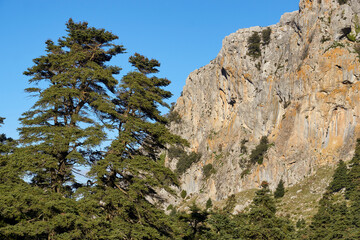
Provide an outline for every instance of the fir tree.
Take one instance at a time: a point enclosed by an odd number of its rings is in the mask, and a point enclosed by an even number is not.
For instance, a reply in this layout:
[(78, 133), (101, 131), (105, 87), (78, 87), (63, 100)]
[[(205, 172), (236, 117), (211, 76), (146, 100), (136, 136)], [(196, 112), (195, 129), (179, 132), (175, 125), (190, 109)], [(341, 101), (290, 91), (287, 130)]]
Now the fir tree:
[(166, 215), (160, 210), (156, 209), (149, 199), (155, 199), (157, 189), (163, 188), (171, 192), (169, 185), (178, 183), (176, 177), (159, 159), (160, 151), (170, 144), (183, 142), (179, 137), (171, 134), (166, 127), (167, 119), (161, 115), (158, 106), (169, 107), (164, 101), (170, 97), (171, 93), (162, 88), (170, 85), (170, 81), (164, 78), (158, 78), (149, 74), (158, 72), (159, 63), (155, 60), (136, 54), (128, 60), (138, 70), (129, 73), (123, 77), (117, 91), (117, 97), (112, 101), (116, 107), (116, 112), (107, 115), (104, 119), (117, 132), (117, 136), (112, 142), (105, 156), (94, 164), (90, 172), (96, 179), (96, 186), (93, 190), (92, 196), (103, 202), (113, 229), (121, 229), (125, 238), (146, 239), (159, 239), (172, 236), (172, 229)]
[(344, 188), (348, 185), (347, 168), (346, 163), (345, 165), (344, 161), (340, 160), (333, 176), (333, 179), (328, 188), (329, 191), (335, 193), (333, 192), (337, 192)]
[(264, 181), (261, 185), (261, 189), (257, 191), (252, 203), (250, 211), (248, 215), (248, 221), (244, 228), (242, 235), (247, 239), (293, 239), (293, 235), (294, 228), (288, 219), (280, 218), (276, 216), (276, 210), (275, 201), (268, 187), (268, 183)]
[[(17, 182), (19, 179), (18, 175), (19, 173), (20, 172), (16, 171), (16, 166), (11, 166), (10, 163), (10, 158), (12, 154), (16, 148), (16, 143), (12, 138), (8, 138), (3, 132), (1, 135), (0, 133), (0, 184), (6, 184), (10, 182)], [(2, 127), (4, 118), (0, 118), (0, 127)]]
[(206, 227), (206, 221), (208, 217), (209, 213), (205, 210), (201, 210), (194, 202), (190, 207), (190, 213), (188, 214), (184, 213), (180, 215), (180, 220), (186, 223), (187, 223), (187, 227), (184, 230), (186, 234), (184, 235), (183, 239), (191, 240), (192, 239), (200, 239), (204, 234), (210, 230)]
[(350, 162), (350, 169), (348, 175), (348, 181), (349, 181), (346, 187), (346, 197), (350, 199), (353, 197), (355, 198), (356, 196), (360, 191), (360, 139), (357, 139), (357, 145), (356, 143), (355, 153), (351, 161)]
[(240, 234), (239, 229), (243, 227), (243, 222), (238, 221), (238, 218), (234, 219), (235, 218), (230, 215), (223, 212), (216, 213), (216, 212), (211, 214), (208, 218), (206, 222), (208, 226), (206, 230), (202, 235), (202, 239), (209, 239), (213, 240), (222, 239), (242, 239)]
[(209, 198), (206, 203), (206, 209), (208, 209), (212, 208), (213, 205), (212, 202), (211, 198)]
[[(313, 239), (359, 239), (360, 235), (359, 225), (360, 227), (360, 190), (360, 165), (360, 141), (358, 138), (355, 150), (355, 154), (350, 162), (350, 170), (347, 169), (346, 164), (342, 161), (340, 161), (327, 190), (323, 197), (319, 203), (319, 208), (317, 214), (314, 216), (309, 228), (308, 238)], [(340, 190), (346, 188), (345, 196)]]
[(352, 232), (355, 240), (360, 238), (360, 139), (357, 139), (357, 145), (356, 143), (355, 153), (350, 163), (350, 169), (348, 173), (348, 183), (346, 187), (346, 193), (345, 195), (350, 201), (349, 213), (351, 218)]
[(105, 65), (113, 56), (124, 51), (124, 47), (110, 43), (118, 37), (104, 30), (88, 27), (87, 23), (75, 23), (70, 19), (67, 23), (67, 35), (59, 39), (57, 44), (50, 40), (46, 41), (46, 55), (34, 59), (34, 66), (28, 69), (24, 74), (32, 78), (28, 81), (44, 88), (30, 87), (25, 90), (37, 96), (37, 100), (32, 109), (24, 113), (21, 122), (19, 148), (7, 138), (1, 139), (0, 172), (0, 239), (96, 239), (105, 234), (107, 228), (106, 221), (99, 221), (104, 219), (103, 211), (98, 207), (99, 203), (84, 198), (84, 195), (74, 195), (74, 191), (79, 185), (74, 178), (75, 166), (85, 165), (96, 156), (90, 149), (99, 145), (105, 137), (103, 127), (96, 115), (112, 112), (115, 108), (109, 95), (115, 92), (115, 87), (118, 82), (112, 75), (118, 73), (121, 68)]
[(248, 50), (247, 55), (251, 56), (254, 59), (259, 58), (261, 55), (261, 38), (258, 32), (254, 32), (248, 39), (247, 41), (248, 45)]
[(252, 164), (256, 164), (254, 163), (262, 164), (263, 163), (264, 157), (266, 153), (270, 146), (268, 139), (266, 136), (263, 136), (260, 140), (259, 144), (252, 150), (250, 156), (249, 155), (250, 161)]
[(351, 233), (351, 225), (348, 210), (345, 201), (341, 201), (335, 200), (334, 196), (330, 192), (326, 192), (322, 198), (319, 203), (319, 208), (317, 214), (313, 217), (313, 221), (310, 225), (310, 234), (307, 238), (314, 239), (350, 239)]
[(99, 145), (106, 137), (102, 125), (94, 117), (94, 112), (110, 112), (114, 110), (108, 94), (115, 91), (115, 87), (118, 82), (112, 75), (119, 73), (120, 67), (105, 65), (112, 57), (124, 51), (124, 47), (111, 43), (119, 37), (107, 31), (90, 27), (86, 22), (76, 24), (71, 18), (66, 25), (67, 35), (59, 39), (57, 44), (50, 40), (46, 41), (46, 55), (34, 59), (34, 66), (23, 73), (31, 78), (28, 83), (39, 83), (46, 88), (33, 87), (27, 88), (26, 91), (37, 95), (38, 99), (31, 110), (24, 113), (21, 119), (20, 140), (23, 146), (21, 159), (29, 164), (24, 169), (34, 185), (61, 193), (65, 196), (71, 194), (71, 184), (77, 185), (74, 176), (75, 166), (85, 165), (89, 159), (86, 159), (91, 149)]
[(284, 196), (285, 194), (284, 181), (281, 179), (274, 193), (274, 197), (276, 198), (280, 198)]

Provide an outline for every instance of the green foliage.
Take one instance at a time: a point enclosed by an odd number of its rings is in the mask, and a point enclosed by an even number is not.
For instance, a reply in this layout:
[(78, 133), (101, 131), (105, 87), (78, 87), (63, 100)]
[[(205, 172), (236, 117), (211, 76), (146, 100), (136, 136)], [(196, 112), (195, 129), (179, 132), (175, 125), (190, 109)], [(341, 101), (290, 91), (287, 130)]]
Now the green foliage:
[[(314, 216), (307, 232), (301, 236), (311, 239), (359, 239), (360, 235), (359, 223), (360, 221), (360, 205), (359, 203), (360, 197), (360, 140), (358, 138), (355, 150), (355, 154), (350, 163), (350, 169), (348, 169), (343, 161), (340, 161), (327, 190), (323, 197), (319, 203), (319, 208), (317, 214)], [(339, 190), (346, 188), (345, 195)]]
[(257, 191), (252, 203), (250, 206), (250, 211), (248, 214), (248, 218), (247, 223), (244, 227), (244, 239), (293, 239), (292, 233), (294, 232), (294, 228), (288, 219), (276, 217), (276, 210), (275, 201), (269, 189), (267, 183), (263, 183), (261, 189)]
[[(137, 70), (129, 73), (123, 77), (119, 85), (113, 75), (119, 74), (120, 68), (107, 63), (112, 57), (126, 50), (120, 45), (115, 45), (112, 41), (118, 39), (115, 35), (105, 30), (88, 27), (87, 23), (75, 23), (70, 19), (67, 24), (67, 35), (59, 39), (56, 44), (49, 39), (46, 43), (46, 55), (34, 59), (34, 66), (28, 69), (24, 74), (31, 77), (30, 83), (40, 83), (44, 88), (28, 88), (26, 92), (37, 93), (37, 101), (31, 110), (23, 114), (20, 135), (20, 147), (1, 134), (0, 153), (0, 239), (173, 239), (175, 230), (167, 215), (148, 200), (159, 199), (155, 190), (162, 188), (171, 192), (170, 185), (177, 185), (176, 175), (164, 166), (164, 158), (160, 154), (170, 144), (187, 144), (181, 138), (170, 133), (166, 125), (168, 121), (158, 110), (158, 106), (169, 107), (165, 100), (171, 97), (171, 93), (163, 89), (170, 84), (169, 79), (146, 75), (158, 72), (159, 63), (155, 60), (136, 54), (128, 60)], [(77, 182), (74, 176), (77, 171), (75, 167), (92, 166), (89, 174), (91, 178), (86, 187)], [(106, 128), (117, 134), (107, 149), (101, 149), (101, 144), (106, 138)]]
[(330, 46), (323, 52), (326, 52), (331, 49), (335, 48), (339, 48), (337, 47), (342, 48), (346, 47), (345, 46), (343, 43), (336, 41), (334, 41), (331, 46)]
[(347, 184), (348, 186), (347, 168), (346, 163), (345, 165), (344, 161), (340, 160), (333, 176), (333, 180), (332, 181), (329, 185), (328, 190), (333, 193), (335, 192), (339, 192), (342, 189), (346, 188)]
[(247, 168), (242, 171), (240, 176), (242, 177), (240, 178), (244, 178), (245, 176), (250, 174), (250, 168)]
[(353, 31), (349, 33), (346, 35), (348, 39), (349, 40), (353, 42), (356, 42), (356, 39), (358, 35), (360, 32), (360, 23), (359, 18), (357, 14), (355, 14), (354, 19), (354, 27)]
[[(21, 182), (21, 180), (19, 176), (20, 174), (20, 167), (12, 156), (13, 154), (17, 149), (17, 142), (12, 139), (13, 138), (9, 138), (4, 134), (0, 134), (0, 187), (2, 183), (3, 184), (12, 183), (16, 183)], [(0, 118), (1, 123), (4, 119), (5, 118)], [(0, 123), (0, 128), (2, 124)]]
[(356, 35), (354, 33), (351, 33), (347, 34), (347, 37), (349, 41), (355, 42), (356, 40)]
[(180, 195), (184, 200), (185, 198), (187, 195), (187, 194), (186, 190), (182, 190), (180, 194)]
[(203, 174), (205, 177), (206, 178), (210, 177), (211, 174), (215, 173), (215, 169), (214, 169), (212, 164), (206, 164), (208, 165), (204, 165), (202, 170), (203, 172)]
[(212, 202), (211, 198), (209, 198), (206, 203), (206, 209), (208, 209), (212, 208), (213, 205)]
[(299, 219), (296, 223), (296, 227), (299, 228), (303, 228), (307, 225), (306, 224), (305, 220), (303, 218)]
[(260, 57), (261, 55), (261, 40), (260, 36), (258, 32), (254, 32), (248, 39), (248, 50), (247, 54), (253, 58), (255, 59)]
[(118, 82), (113, 75), (119, 74), (120, 68), (115, 66), (107, 66), (106, 64), (112, 57), (124, 52), (123, 46), (113, 44), (112, 41), (119, 38), (110, 32), (100, 29), (89, 27), (86, 22), (76, 23), (71, 19), (66, 23), (68, 35), (59, 39), (57, 44), (50, 40), (46, 41), (46, 55), (34, 59), (34, 66), (25, 71), (25, 75), (31, 77), (29, 83), (40, 84), (46, 88), (33, 87), (27, 88), (26, 91), (37, 95), (37, 100), (31, 110), (24, 113), (21, 119), (22, 126), (19, 131), (22, 148), (19, 158), (24, 159), (23, 171), (27, 173), (31, 181), (34, 185), (60, 193), (65, 196), (72, 193), (73, 186), (77, 185), (74, 176), (74, 166), (84, 166), (89, 159), (90, 149), (98, 146), (106, 137), (103, 127), (96, 119), (89, 117), (95, 112), (111, 111), (113, 106), (108, 95), (115, 92), (115, 87)]
[(161, 153), (159, 156), (159, 157), (158, 161), (160, 165), (165, 166), (166, 153)]
[(309, 237), (311, 239), (354, 239), (349, 237), (351, 236), (350, 228), (351, 222), (350, 224), (349, 214), (345, 202), (337, 202), (334, 197), (328, 191), (320, 201), (319, 204), (320, 206), (318, 212), (314, 217), (312, 222), (310, 226)]
[(176, 168), (177, 173), (181, 175), (181, 174), (185, 173), (185, 172), (192, 164), (197, 162), (200, 160), (201, 156), (201, 154), (193, 152), (192, 152), (186, 156), (187, 157), (182, 158), (181, 157), (177, 163)]
[(277, 187), (274, 193), (274, 197), (276, 198), (280, 198), (284, 196), (285, 194), (284, 181), (281, 179), (279, 182)]
[(210, 200), (209, 199), (205, 210), (201, 210), (195, 205), (191, 206), (189, 214), (180, 214), (179, 219), (180, 221), (186, 223), (181, 226), (183, 235), (182, 239), (210, 239), (210, 240), (225, 239), (295, 239), (293, 224), (288, 219), (276, 216), (276, 212), (275, 201), (269, 189), (267, 183), (263, 183), (261, 189), (257, 191), (253, 201), (250, 206), (250, 210), (236, 215), (231, 214), (236, 203), (235, 195), (231, 195), (228, 199), (225, 207), (223, 211), (207, 211), (210, 205)]
[(216, 212), (213, 212), (208, 218), (206, 222), (208, 227), (207, 231), (204, 233), (201, 239), (209, 239), (213, 240), (222, 239), (243, 239), (241, 238), (240, 237), (240, 228), (243, 227), (242, 218), (241, 218), (239, 222), (236, 216), (236, 220), (235, 218), (228, 214)]
[(97, 219), (92, 218), (92, 216), (87, 214), (82, 207), (83, 201), (78, 202), (73, 199), (65, 198), (60, 194), (49, 191), (45, 192), (39, 188), (31, 186), (26, 183), (16, 184), (0, 184), (0, 238), (3, 239), (88, 239), (94, 239), (97, 230), (101, 229), (102, 225), (106, 225), (106, 222), (102, 223)]
[(168, 149), (169, 158), (171, 159), (176, 158), (178, 159), (178, 161), (176, 165), (176, 172), (180, 175), (186, 172), (186, 170), (190, 168), (192, 164), (197, 162), (200, 160), (201, 156), (202, 155), (194, 152), (189, 153), (189, 154), (180, 147), (177, 147), (173, 146)]
[[(249, 37), (247, 41), (248, 45), (248, 50), (247, 55), (251, 56), (254, 59), (256, 59), (260, 57), (261, 55), (261, 42), (264, 46), (269, 44), (270, 43), (272, 30), (269, 27), (263, 30), (262, 29), (261, 35), (257, 32), (255, 32)], [(260, 62), (256, 64), (257, 69), (260, 70), (261, 66), (261, 64)]]
[(270, 27), (265, 28), (267, 29), (262, 30), (261, 34), (263, 45), (268, 45), (270, 43), (272, 30), (271, 29)]
[(351, 161), (350, 162), (350, 169), (347, 175), (347, 180), (344, 181), (347, 182), (346, 189), (346, 197), (349, 199), (356, 199), (360, 192), (360, 139), (357, 139), (357, 145), (356, 143), (355, 153)]
[(172, 112), (171, 110), (167, 116), (170, 123), (173, 122), (177, 124), (181, 123), (182, 120), (180, 115), (177, 111), (173, 110)]
[(201, 236), (208, 230), (206, 226), (206, 221), (208, 217), (209, 213), (205, 210), (201, 210), (196, 204), (193, 204), (190, 208), (190, 213), (188, 214), (181, 214), (179, 218), (180, 218), (180, 220), (186, 223), (186, 229), (182, 232), (186, 232), (186, 235), (182, 238), (185, 239), (200, 239)]
[[(93, 165), (89, 174), (95, 178), (97, 183), (96, 188), (99, 193), (88, 196), (106, 203), (110, 220), (114, 229), (119, 228), (127, 238), (144, 239), (157, 239), (171, 236), (173, 230), (164, 213), (147, 200), (147, 197), (155, 198), (157, 189), (162, 188), (172, 193), (169, 186), (178, 184), (175, 174), (163, 165), (163, 160), (158, 157), (167, 145), (186, 143), (179, 137), (172, 134), (166, 126), (168, 120), (158, 111), (158, 106), (169, 107), (164, 100), (171, 97), (171, 93), (163, 89), (171, 83), (165, 78), (154, 77), (147, 74), (159, 72), (156, 68), (160, 64), (155, 60), (150, 60), (136, 53), (128, 60), (138, 70), (129, 73), (123, 77), (117, 89), (117, 97), (111, 101), (115, 106), (115, 112), (110, 112), (102, 115), (107, 122), (118, 134), (111, 144), (106, 155)], [(130, 229), (129, 224), (133, 225)]]
[(357, 14), (355, 14), (354, 19), (354, 32), (353, 34), (349, 34), (348, 39), (351, 41), (355, 42), (357, 37), (360, 32), (360, 23), (359, 18)]
[(266, 136), (263, 136), (260, 141), (260, 142), (251, 152), (251, 153), (249, 157), (252, 164), (259, 163), (257, 164), (262, 164), (263, 162), (264, 157), (267, 151), (270, 146), (269, 142)]
[(160, 63), (157, 60), (153, 59), (150, 60), (146, 57), (137, 53), (134, 54), (134, 55), (129, 58), (129, 61), (133, 67), (135, 67), (143, 74), (156, 73), (160, 71), (156, 68), (159, 67), (160, 67)]
[(175, 105), (175, 103), (171, 103), (171, 107), (169, 113), (166, 115), (168, 119), (169, 123), (173, 122), (177, 124), (181, 123), (182, 120), (180, 115), (175, 109), (174, 111)]
[(236, 198), (234, 194), (233, 194), (229, 196), (226, 201), (225, 206), (223, 210), (225, 212), (229, 214), (232, 213), (235, 207), (236, 203)]

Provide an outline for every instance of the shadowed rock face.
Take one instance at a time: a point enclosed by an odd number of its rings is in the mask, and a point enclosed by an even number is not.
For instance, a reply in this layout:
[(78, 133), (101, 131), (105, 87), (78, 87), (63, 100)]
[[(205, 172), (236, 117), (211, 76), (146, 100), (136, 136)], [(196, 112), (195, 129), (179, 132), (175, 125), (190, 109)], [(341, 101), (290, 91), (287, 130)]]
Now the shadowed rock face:
[[(299, 182), (306, 176), (314, 174), (317, 168), (323, 165), (334, 164), (340, 159), (350, 159), (356, 138), (360, 136), (360, 66), (359, 57), (355, 50), (359, 45), (345, 36), (349, 33), (360, 41), (360, 34), (355, 30), (360, 18), (360, 2), (356, 0), (349, 0), (347, 4), (339, 5), (337, 0), (301, 0), (298, 11), (284, 14), (278, 24), (271, 26), (271, 39), (269, 44), (261, 46), (261, 55), (258, 59), (247, 55), (248, 49), (248, 38), (255, 32), (261, 33), (265, 28), (257, 27), (241, 29), (225, 38), (218, 56), (207, 65), (191, 73), (187, 79), (182, 95), (177, 101), (175, 109), (182, 118), (181, 124), (171, 124), (172, 131), (189, 140), (192, 150), (202, 153), (202, 160), (190, 168), (182, 177), (182, 188), (189, 193), (198, 194), (201, 200), (209, 197), (219, 200), (246, 189), (258, 187), (262, 181), (269, 181), (271, 188), (275, 187), (281, 178), (289, 185)], [(249, 154), (241, 153), (241, 143), (243, 139), (249, 140), (245, 145), (250, 153), (258, 143), (262, 136), (267, 136), (272, 145), (269, 149), (263, 163), (250, 165), (248, 174), (243, 174)], [(205, 179), (202, 172), (202, 166), (212, 163), (217, 172)], [(173, 168), (176, 160), (167, 162)]]

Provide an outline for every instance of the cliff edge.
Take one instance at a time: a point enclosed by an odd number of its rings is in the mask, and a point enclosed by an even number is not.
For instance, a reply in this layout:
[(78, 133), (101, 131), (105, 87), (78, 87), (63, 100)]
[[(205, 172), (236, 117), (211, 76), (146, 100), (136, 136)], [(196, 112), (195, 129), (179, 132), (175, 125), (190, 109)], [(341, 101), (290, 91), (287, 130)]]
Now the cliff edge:
[[(268, 181), (273, 189), (282, 178), (287, 186), (294, 185), (306, 177), (315, 174), (317, 169), (326, 165), (333, 165), (341, 159), (346, 160), (351, 158), (356, 138), (360, 136), (360, 1), (350, 0), (345, 4), (341, 4), (336, 0), (300, 0), (299, 11), (284, 14), (279, 23), (266, 28), (256, 27), (241, 29), (225, 38), (218, 56), (207, 65), (191, 73), (187, 79), (181, 96), (177, 101), (174, 111), (179, 114), (181, 121), (171, 123), (171, 130), (189, 141), (191, 150), (202, 154), (201, 160), (190, 167), (181, 177), (181, 188), (204, 199), (221, 200), (232, 194), (259, 186), (262, 181)], [(251, 154), (264, 136), (268, 139), (267, 149), (262, 162), (250, 162)], [(212, 173), (206, 175), (203, 170), (204, 165), (212, 166)], [(175, 168), (177, 159), (167, 159), (168, 166)]]

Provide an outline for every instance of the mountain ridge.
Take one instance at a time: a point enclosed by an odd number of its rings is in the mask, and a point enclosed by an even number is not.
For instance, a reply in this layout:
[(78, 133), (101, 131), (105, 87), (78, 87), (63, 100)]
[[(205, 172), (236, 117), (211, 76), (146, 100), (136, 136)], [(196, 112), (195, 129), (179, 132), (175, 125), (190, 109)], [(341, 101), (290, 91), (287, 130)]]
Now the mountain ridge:
[[(351, 158), (356, 140), (360, 135), (360, 108), (358, 92), (360, 88), (360, 65), (357, 52), (360, 35), (358, 31), (360, 8), (360, 3), (353, 0), (345, 4), (327, 0), (320, 1), (300, 0), (298, 11), (283, 14), (279, 23), (268, 27), (253, 27), (236, 31), (225, 38), (218, 56), (207, 65), (191, 73), (173, 111), (177, 113), (181, 119), (180, 123), (172, 122), (171, 130), (189, 141), (191, 147), (187, 150), (200, 153), (202, 157), (199, 162), (193, 164), (181, 177), (181, 188), (201, 201), (206, 199), (221, 200), (230, 195), (249, 189), (259, 187), (262, 181), (269, 182), (271, 190), (275, 188), (280, 179), (284, 180), (287, 187), (297, 184), (323, 166), (336, 164), (340, 159), (347, 160)], [(261, 39), (265, 29), (271, 29), (270, 41), (266, 44), (262, 38), (260, 42), (260, 56), (250, 55), (250, 39), (256, 31)], [(263, 162), (251, 163), (249, 158), (263, 136), (268, 137), (269, 143)], [(211, 176), (205, 176), (203, 168), (210, 163), (213, 169)], [(167, 159), (167, 165), (175, 170), (178, 159)]]

